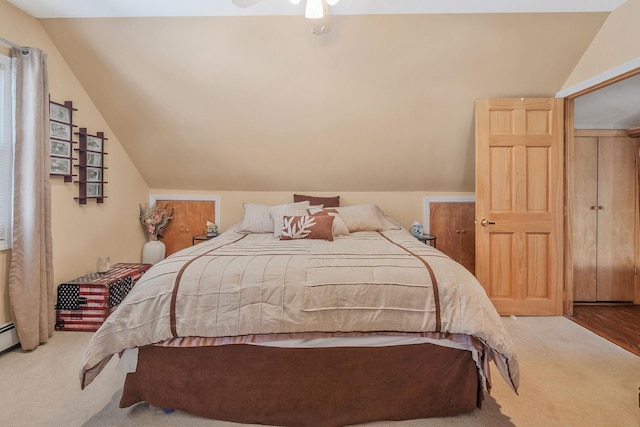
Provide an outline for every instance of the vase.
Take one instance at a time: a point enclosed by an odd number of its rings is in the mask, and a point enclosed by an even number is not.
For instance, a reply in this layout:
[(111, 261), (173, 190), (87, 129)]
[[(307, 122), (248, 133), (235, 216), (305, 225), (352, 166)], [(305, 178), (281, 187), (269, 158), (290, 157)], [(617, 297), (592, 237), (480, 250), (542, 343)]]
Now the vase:
[(143, 248), (142, 255), (142, 263), (149, 264), (154, 264), (160, 261), (165, 258), (166, 248), (165, 244), (161, 241), (157, 240), (150, 240), (145, 243)]

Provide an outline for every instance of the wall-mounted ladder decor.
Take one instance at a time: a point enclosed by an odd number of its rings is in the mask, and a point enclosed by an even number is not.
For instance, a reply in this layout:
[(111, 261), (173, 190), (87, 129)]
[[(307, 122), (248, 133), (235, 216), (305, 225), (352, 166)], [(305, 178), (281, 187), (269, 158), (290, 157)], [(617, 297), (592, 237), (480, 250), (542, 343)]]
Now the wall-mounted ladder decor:
[(76, 199), (81, 204), (86, 204), (88, 199), (95, 199), (97, 203), (103, 203), (106, 197), (104, 194), (104, 187), (107, 182), (104, 179), (104, 173), (107, 168), (104, 165), (104, 157), (107, 153), (104, 150), (104, 143), (107, 139), (102, 132), (98, 132), (94, 135), (89, 134), (86, 128), (80, 128), (78, 133), (79, 137), (78, 158), (78, 181), (77, 179), (79, 195)]
[(50, 111), (50, 134), (49, 138), (50, 144), (50, 176), (62, 176), (65, 182), (72, 182), (73, 172), (73, 161), (78, 160), (72, 157), (72, 149), (74, 142), (72, 139), (73, 120), (73, 111), (77, 111), (73, 106), (72, 101), (66, 101), (62, 104), (50, 101), (49, 103)]

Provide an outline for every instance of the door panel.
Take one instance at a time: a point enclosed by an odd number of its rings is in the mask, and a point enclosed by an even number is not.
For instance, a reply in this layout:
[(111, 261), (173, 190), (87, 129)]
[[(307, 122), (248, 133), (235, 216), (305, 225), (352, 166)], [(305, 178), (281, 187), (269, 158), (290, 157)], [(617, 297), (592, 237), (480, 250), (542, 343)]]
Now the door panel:
[(430, 233), (437, 236), (437, 245), (438, 249), (452, 258), (458, 261), (460, 248), (459, 236), (456, 232), (458, 226), (459, 210), (457, 203), (451, 203), (446, 202), (442, 203), (432, 203), (430, 206)]
[(592, 208), (598, 205), (597, 183), (598, 179), (597, 144), (597, 137), (581, 137), (576, 139), (574, 147), (574, 178), (572, 235), (579, 239), (579, 244), (573, 244), (573, 267), (574, 301), (596, 301), (597, 242), (598, 210)]
[(208, 221), (215, 222), (215, 202), (211, 201), (186, 201), (185, 203), (187, 212), (185, 224), (186, 224), (186, 231), (189, 237), (189, 244), (191, 244), (191, 239), (194, 235), (203, 234), (206, 232), (206, 222)]
[[(526, 211), (545, 213), (549, 211), (548, 202), (549, 202), (549, 184), (547, 179), (549, 175), (549, 150), (548, 147), (529, 147), (526, 154), (527, 166), (526, 166), (526, 179)], [(527, 176), (535, 175), (536, 179), (526, 179)]]
[(173, 218), (165, 229), (162, 240), (165, 244), (166, 248), (166, 257), (180, 250), (192, 245), (192, 238), (193, 236), (205, 233), (205, 227), (207, 220), (215, 222), (215, 201), (187, 200), (158, 200), (157, 203), (165, 205), (174, 209)]
[(476, 104), (476, 217), (478, 221), (476, 232), (476, 274), (500, 314), (543, 315), (562, 315), (562, 230), (563, 106), (561, 99), (480, 99)]
[(539, 268), (537, 270), (527, 269), (527, 291), (526, 298), (531, 299), (539, 298), (544, 299), (548, 297), (551, 293), (549, 286), (550, 280), (548, 268), (549, 263), (543, 261), (550, 257), (549, 242), (549, 233), (530, 233), (526, 235), (527, 237), (527, 244), (526, 253), (528, 258), (527, 265), (535, 265)]
[(597, 230), (598, 240), (597, 257), (598, 261), (597, 276), (597, 301), (632, 301), (634, 296), (634, 254), (635, 242), (634, 238), (635, 210), (635, 166), (636, 146), (625, 138), (602, 137), (598, 139), (598, 205), (603, 208), (597, 210), (598, 220)]
[(460, 228), (461, 232), (460, 237), (460, 263), (464, 266), (471, 272), (475, 274), (475, 202), (462, 202), (460, 205)]
[(512, 184), (511, 180), (505, 178), (513, 176), (513, 168), (512, 164), (513, 158), (513, 149), (509, 147), (493, 147), (489, 152), (489, 176), (502, 177), (504, 179), (492, 180), (489, 182), (490, 188), (489, 194), (490, 198), (490, 208), (491, 212), (497, 212), (502, 211), (509, 212), (512, 208)]
[(178, 200), (159, 200), (155, 203), (161, 204), (173, 209), (173, 217), (163, 232), (163, 236), (162, 241), (165, 245), (166, 248), (165, 257), (185, 247), (184, 244), (184, 240), (186, 212), (184, 201)]
[[(491, 233), (489, 236), (489, 252), (493, 255), (489, 258), (490, 266), (489, 275), (493, 280), (490, 287), (485, 286), (485, 289), (492, 300), (497, 299), (512, 299), (516, 298), (514, 283), (511, 279), (514, 275), (512, 269), (512, 263), (503, 261), (512, 259), (514, 234), (512, 233)], [(483, 259), (480, 263), (477, 256), (476, 263), (476, 270), (477, 272), (481, 263), (485, 263)]]

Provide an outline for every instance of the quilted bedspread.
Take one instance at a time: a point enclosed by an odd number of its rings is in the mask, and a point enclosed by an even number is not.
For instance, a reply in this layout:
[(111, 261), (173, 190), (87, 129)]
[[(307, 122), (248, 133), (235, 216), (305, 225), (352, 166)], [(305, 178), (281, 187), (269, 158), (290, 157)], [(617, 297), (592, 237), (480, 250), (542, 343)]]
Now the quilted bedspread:
[(330, 241), (310, 239), (278, 240), (270, 234), (240, 234), (231, 229), (216, 238), (178, 252), (149, 269), (121, 304), (93, 336), (84, 355), (80, 376), (83, 389), (91, 382), (113, 355), (125, 349), (152, 344), (176, 337), (221, 337), (309, 332), (446, 332), (473, 335), (484, 343), (505, 380), (516, 390), (519, 379), (519, 368), (513, 346), (494, 307), (476, 278), (462, 266), (439, 251), (416, 240), (404, 229), (379, 232), (359, 232)]

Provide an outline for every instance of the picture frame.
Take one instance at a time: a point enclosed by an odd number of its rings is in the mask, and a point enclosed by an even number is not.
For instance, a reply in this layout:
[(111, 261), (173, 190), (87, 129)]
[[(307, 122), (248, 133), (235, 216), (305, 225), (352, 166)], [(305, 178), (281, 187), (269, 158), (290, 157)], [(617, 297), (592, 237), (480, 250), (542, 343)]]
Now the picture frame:
[(86, 181), (89, 182), (102, 182), (103, 172), (102, 168), (87, 167), (86, 172)]
[(50, 121), (50, 137), (52, 138), (69, 141), (71, 140), (71, 125), (57, 122), (53, 121)]
[(53, 140), (53, 138), (50, 142), (50, 155), (52, 156), (70, 158), (71, 156), (71, 142), (67, 141)]
[(98, 152), (102, 152), (103, 150), (103, 142), (102, 138), (97, 137), (89, 135), (87, 135), (86, 146), (87, 144), (87, 150), (92, 151)]
[(51, 157), (50, 162), (50, 175), (71, 175), (71, 158), (65, 158)]
[(72, 124), (72, 108), (67, 106), (52, 102), (50, 102), (50, 120), (52, 120), (68, 124)]
[(86, 183), (86, 197), (89, 198), (99, 198), (103, 197), (102, 190), (102, 183)]
[(102, 167), (102, 154), (97, 152), (87, 152), (86, 155), (86, 166), (91, 167)]

